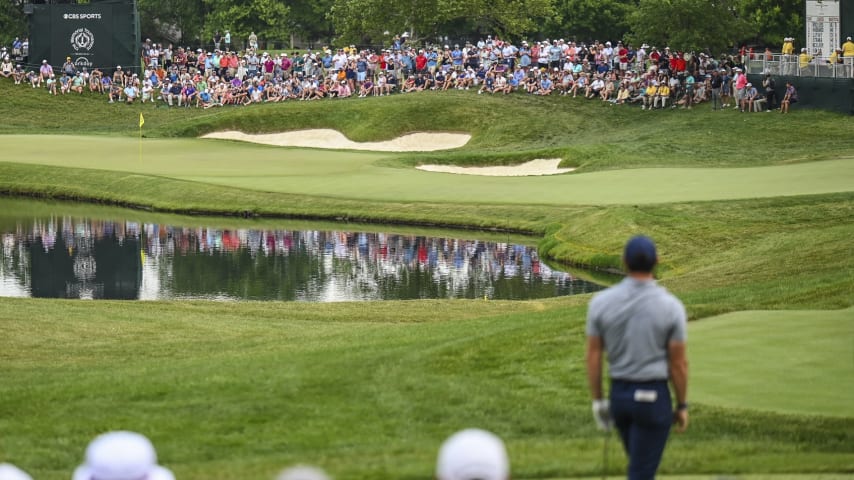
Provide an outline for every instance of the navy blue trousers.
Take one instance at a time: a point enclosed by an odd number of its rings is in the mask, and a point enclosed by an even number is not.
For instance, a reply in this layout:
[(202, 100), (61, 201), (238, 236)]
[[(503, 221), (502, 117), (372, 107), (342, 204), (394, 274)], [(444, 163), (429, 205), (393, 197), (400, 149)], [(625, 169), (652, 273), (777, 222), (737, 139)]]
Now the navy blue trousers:
[(636, 382), (612, 380), (610, 394), (611, 414), (629, 458), (628, 480), (654, 480), (671, 428), (673, 415), (670, 393), (666, 381)]

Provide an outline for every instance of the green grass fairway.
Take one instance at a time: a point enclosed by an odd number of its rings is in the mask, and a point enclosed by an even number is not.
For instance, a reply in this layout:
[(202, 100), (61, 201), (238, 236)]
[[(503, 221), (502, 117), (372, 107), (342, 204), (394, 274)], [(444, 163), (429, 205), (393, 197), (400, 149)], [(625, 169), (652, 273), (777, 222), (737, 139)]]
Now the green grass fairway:
[(842, 192), (854, 190), (854, 157), (850, 158), (789, 165), (735, 168), (663, 168), (618, 170), (544, 177), (499, 178), (422, 172), (408, 167), (394, 168), (375, 164), (390, 155), (280, 148), (211, 140), (143, 140), (143, 161), (138, 160), (138, 141), (127, 138), (27, 136), (8, 136), (3, 138), (6, 158), (14, 162), (110, 170), (160, 176), (239, 188), (275, 192), (378, 201), (564, 205), (569, 204), (639, 204), (768, 197)]
[[(0, 455), (47, 480), (66, 479), (81, 458), (86, 444), (97, 432), (121, 427), (146, 432), (157, 446), (160, 460), (184, 480), (221, 479), (269, 479), (284, 465), (296, 462), (317, 463), (341, 479), (429, 479), (440, 442), (455, 429), (477, 426), (497, 432), (507, 443), (515, 478), (558, 478), (601, 474), (602, 437), (592, 423), (583, 364), (585, 298), (560, 298), (533, 302), (434, 301), (321, 304), (292, 303), (134, 302), (0, 299), (0, 432)], [(854, 418), (814, 418), (757, 411), (745, 412), (705, 404), (695, 399), (689, 433), (673, 436), (660, 472), (668, 474), (847, 472), (854, 463)], [(614, 440), (608, 472), (617, 476), (625, 467), (625, 458)]]
[(690, 324), (691, 398), (699, 402), (746, 409), (771, 410), (786, 413), (854, 417), (854, 309), (831, 311), (744, 311), (706, 319)]

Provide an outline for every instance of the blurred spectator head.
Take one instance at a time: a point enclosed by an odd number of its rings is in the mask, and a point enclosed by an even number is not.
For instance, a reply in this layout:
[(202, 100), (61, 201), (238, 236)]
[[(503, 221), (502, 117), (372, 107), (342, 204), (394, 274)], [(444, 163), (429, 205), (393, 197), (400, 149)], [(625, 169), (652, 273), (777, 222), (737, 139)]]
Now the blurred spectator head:
[(117, 431), (100, 435), (91, 442), (86, 451), (85, 463), (74, 472), (73, 480), (136, 480), (140, 479), (153, 480), (174, 480), (174, 476), (171, 471), (158, 465), (155, 449), (150, 441), (144, 436), (138, 433), (123, 431)]
[(437, 464), (436, 476), (437, 480), (509, 480), (509, 461), (504, 444), (500, 438), (488, 431), (477, 429), (467, 429), (456, 433), (447, 439), (440, 448)]

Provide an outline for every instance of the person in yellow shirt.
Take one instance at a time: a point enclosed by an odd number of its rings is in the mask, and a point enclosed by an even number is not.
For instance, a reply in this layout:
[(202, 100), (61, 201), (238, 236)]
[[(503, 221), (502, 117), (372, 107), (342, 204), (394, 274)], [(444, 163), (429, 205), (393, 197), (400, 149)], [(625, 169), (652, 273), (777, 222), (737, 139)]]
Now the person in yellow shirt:
[(670, 96), (671, 90), (666, 82), (662, 82), (661, 86), (658, 89), (658, 91), (654, 101), (654, 106), (658, 107), (660, 103), (661, 108), (665, 108)]
[(840, 55), (841, 51), (841, 49), (834, 49), (827, 61), (831, 66), (835, 66), (836, 64), (841, 63)]
[(793, 38), (791, 37), (786, 37), (783, 44), (782, 49), (782, 54), (785, 55), (792, 55), (794, 52)]
[(806, 69), (813, 60), (813, 56), (809, 55), (806, 48), (802, 48), (800, 54), (798, 58), (798, 64), (800, 69), (802, 70)]
[(651, 81), (645, 91), (645, 95), (643, 101), (642, 110), (648, 108), (652, 111), (654, 100), (657, 94), (658, 88), (655, 81)]
[(782, 65), (782, 75), (790, 75), (792, 74), (794, 58), (794, 50), (793, 37), (785, 37), (782, 48), (782, 59), (781, 57)]
[(841, 48), (842, 50), (843, 62), (847, 71), (847, 75), (850, 77), (854, 77), (854, 42), (852, 42), (852, 37), (849, 36), (843, 44)]

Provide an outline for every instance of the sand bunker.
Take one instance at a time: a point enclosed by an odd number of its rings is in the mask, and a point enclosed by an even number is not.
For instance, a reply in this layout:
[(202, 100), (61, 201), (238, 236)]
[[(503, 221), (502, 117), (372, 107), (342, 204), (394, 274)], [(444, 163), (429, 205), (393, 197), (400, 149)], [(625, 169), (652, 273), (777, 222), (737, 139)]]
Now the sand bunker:
[(404, 135), (391, 140), (379, 142), (355, 142), (350, 140), (338, 131), (330, 129), (312, 129), (270, 134), (247, 134), (237, 131), (226, 131), (207, 134), (201, 138), (235, 140), (277, 146), (298, 147), (328, 149), (344, 149), (391, 152), (421, 152), (445, 150), (462, 147), (471, 139), (471, 135), (455, 133), (431, 133), (423, 132)]
[(566, 173), (575, 170), (574, 168), (557, 168), (562, 159), (559, 158), (555, 159), (535, 159), (520, 165), (508, 166), (474, 167), (464, 167), (445, 165), (422, 165), (415, 168), (431, 172), (449, 173), (471, 175), (494, 176), (533, 176), (552, 175)]

